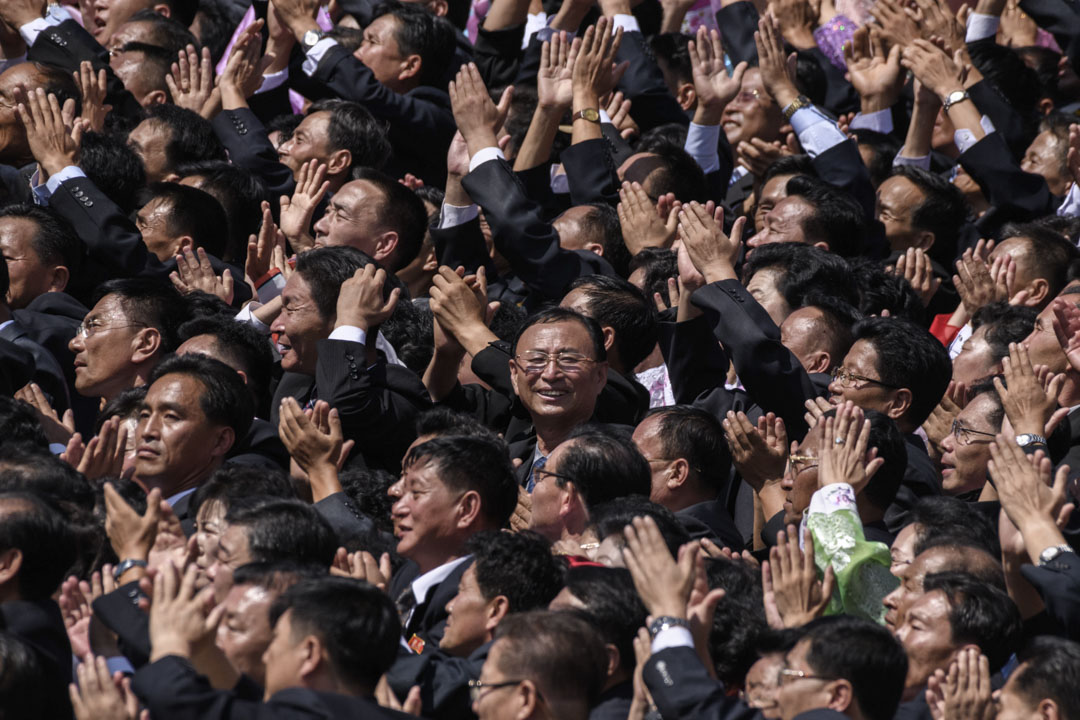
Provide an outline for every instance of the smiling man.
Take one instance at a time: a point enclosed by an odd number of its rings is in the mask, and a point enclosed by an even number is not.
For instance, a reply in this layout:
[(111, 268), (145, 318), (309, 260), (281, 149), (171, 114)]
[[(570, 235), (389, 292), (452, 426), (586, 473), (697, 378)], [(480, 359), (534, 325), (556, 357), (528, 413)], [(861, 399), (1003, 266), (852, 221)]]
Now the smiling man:
[(471, 560), (465, 543), (479, 531), (500, 529), (506, 525), (517, 503), (518, 492), (505, 446), (501, 441), (484, 437), (440, 436), (413, 447), (404, 459), (401, 479), (390, 488), (389, 494), (395, 500), (391, 510), (398, 553), (410, 561), (394, 575), (388, 591), (397, 604), (402, 620), (403, 636), (414, 653), (423, 653), (427, 647), (434, 649), (443, 638), (448, 614), (446, 606), (458, 593), (459, 584)]

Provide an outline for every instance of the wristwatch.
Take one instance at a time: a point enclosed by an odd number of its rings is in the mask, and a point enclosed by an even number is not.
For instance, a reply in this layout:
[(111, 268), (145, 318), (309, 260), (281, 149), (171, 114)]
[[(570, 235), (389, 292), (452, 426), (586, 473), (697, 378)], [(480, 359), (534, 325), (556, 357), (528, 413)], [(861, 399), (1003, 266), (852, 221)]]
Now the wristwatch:
[(323, 37), (322, 31), (318, 30), (309, 30), (302, 35), (301, 43), (305, 52), (305, 53), (311, 50)]
[(1019, 447), (1023, 448), (1035, 444), (1047, 445), (1047, 441), (1044, 436), (1036, 434), (1025, 433), (1016, 436), (1016, 441)]
[(114, 575), (114, 579), (118, 581), (124, 574), (134, 567), (146, 568), (148, 565), (147, 561), (139, 559), (128, 558), (124, 560), (115, 568)]
[(960, 102), (971, 99), (968, 92), (963, 90), (958, 90), (947, 95), (943, 102), (943, 108), (946, 113), (954, 105)]
[(788, 105), (782, 110), (785, 121), (789, 122), (797, 110), (812, 106), (812, 101), (804, 95), (800, 94)]
[(662, 631), (673, 627), (682, 627), (690, 630), (690, 623), (686, 619), (669, 616), (662, 616), (655, 619), (650, 625), (648, 629), (651, 637), (654, 638)]
[(1044, 566), (1057, 558), (1064, 553), (1075, 553), (1071, 546), (1067, 545), (1059, 545), (1057, 546), (1052, 546), (1045, 549), (1039, 554), (1039, 567)]
[(590, 122), (599, 123), (600, 121), (600, 116), (598, 110), (593, 108), (586, 108), (575, 113), (572, 117), (572, 121), (579, 119), (583, 119)]

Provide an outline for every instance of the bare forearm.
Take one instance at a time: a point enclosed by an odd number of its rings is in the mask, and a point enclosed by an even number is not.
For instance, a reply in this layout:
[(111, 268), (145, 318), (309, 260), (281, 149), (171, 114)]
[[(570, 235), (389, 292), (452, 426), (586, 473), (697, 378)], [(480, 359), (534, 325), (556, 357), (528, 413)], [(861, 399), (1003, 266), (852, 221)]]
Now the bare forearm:
[(928, 156), (932, 148), (932, 137), (939, 105), (928, 106), (926, 103), (916, 100), (901, 155), (908, 158), (918, 158)]
[(492, 5), (483, 23), (483, 29), (489, 31), (495, 31), (522, 25), (526, 22), (530, 0), (496, 0)]
[(444, 196), (444, 202), (449, 205), (453, 205), (459, 207), (466, 207), (474, 204), (468, 193), (464, 189), (459, 176), (453, 174), (449, 174), (447, 180)]
[(312, 493), (312, 502), (317, 502), (329, 496), (343, 491), (339, 478), (337, 468), (331, 463), (319, 463), (308, 470), (308, 477)]
[(546, 108), (538, 106), (534, 114), (527, 133), (515, 159), (514, 171), (519, 172), (539, 166), (549, 159), (553, 143), (558, 132), (559, 122), (566, 108)]
[(431, 360), (423, 375), (423, 382), (433, 402), (440, 402), (448, 396), (458, 382), (458, 371), (465, 353), (463, 349), (453, 349), (436, 347)]
[[(591, 121), (581, 117), (576, 117), (572, 120), (572, 144), (576, 144), (586, 140), (603, 138), (600, 123)], [(590, 89), (580, 90), (575, 90), (572, 109), (576, 116), (580, 111), (590, 109), (599, 111), (599, 100), (597, 94)]]

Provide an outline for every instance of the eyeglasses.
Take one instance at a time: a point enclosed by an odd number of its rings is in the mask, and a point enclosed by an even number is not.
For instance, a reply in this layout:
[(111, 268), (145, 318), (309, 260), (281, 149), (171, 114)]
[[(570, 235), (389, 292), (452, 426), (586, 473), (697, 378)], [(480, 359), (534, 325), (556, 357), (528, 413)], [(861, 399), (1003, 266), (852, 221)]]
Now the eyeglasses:
[(856, 374), (839, 365), (833, 371), (831, 376), (833, 380), (839, 383), (842, 387), (849, 388), (855, 387), (856, 381), (871, 383), (896, 390), (896, 386), (884, 382), (879, 380)]
[(835, 680), (835, 677), (814, 675), (808, 673), (804, 671), (787, 668), (781, 668), (779, 671), (779, 683), (782, 685), (790, 681), (798, 679), (814, 679), (828, 681)]
[(134, 327), (149, 327), (144, 323), (132, 323), (128, 324), (107, 326), (96, 320), (90, 320), (92, 321), (80, 323), (76, 330), (76, 336), (84, 339), (92, 336), (100, 331), (104, 331)]
[(562, 352), (555, 354), (550, 354), (540, 351), (527, 351), (515, 356), (516, 363), (528, 374), (539, 374), (546, 370), (550, 363), (554, 362), (559, 370), (568, 374), (576, 374), (584, 371), (589, 364), (597, 361), (580, 354), (569, 352)]
[(547, 477), (552, 477), (562, 481), (564, 484), (568, 482), (573, 482), (573, 480), (570, 476), (551, 471), (541, 468), (537, 468), (533, 470), (534, 485)]
[(788, 463), (793, 475), (797, 475), (804, 471), (818, 466), (819, 462), (819, 457), (796, 453), (789, 456)]
[(487, 683), (480, 680), (474, 680), (470, 679), (468, 683), (470, 702), (475, 703), (488, 692), (503, 688), (519, 685), (524, 680), (513, 680), (496, 683)]
[(736, 97), (736, 102), (747, 103), (759, 100), (763, 98), (763, 94), (759, 91), (755, 89), (741, 90)]
[[(951, 427), (951, 431), (959, 444), (965, 446), (977, 443), (984, 444), (991, 443), (996, 436), (995, 433), (975, 430), (965, 426), (958, 420), (954, 420)], [(989, 439), (978, 439), (978, 435)]]

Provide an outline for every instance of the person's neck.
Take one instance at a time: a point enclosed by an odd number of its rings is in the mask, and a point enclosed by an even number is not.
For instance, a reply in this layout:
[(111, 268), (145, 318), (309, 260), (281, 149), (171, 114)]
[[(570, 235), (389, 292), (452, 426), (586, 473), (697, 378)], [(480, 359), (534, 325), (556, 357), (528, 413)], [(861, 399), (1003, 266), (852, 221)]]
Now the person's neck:
[(590, 407), (588, 416), (573, 418), (560, 417), (549, 420), (543, 417), (533, 417), (533, 423), (537, 439), (537, 446), (541, 454), (546, 457), (560, 444), (564, 441), (575, 427), (588, 421), (594, 411)]
[(424, 555), (419, 555), (412, 558), (419, 568), (419, 575), (423, 575), (444, 565), (460, 558), (463, 554), (459, 547), (455, 552)]
[(147, 493), (156, 488), (162, 492), (162, 499), (168, 499), (185, 491), (196, 489), (209, 478), (212, 473), (221, 465), (221, 460), (217, 459), (208, 465), (200, 468), (193, 468), (181, 477), (175, 478), (158, 477), (146, 479), (135, 476), (135, 480), (144, 487)]
[(711, 501), (716, 499), (716, 491), (708, 491), (702, 488), (690, 486), (688, 481), (681, 488), (665, 497), (662, 504), (669, 510), (673, 512), (677, 512), (698, 504)]

